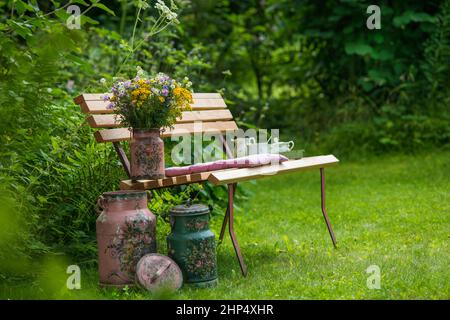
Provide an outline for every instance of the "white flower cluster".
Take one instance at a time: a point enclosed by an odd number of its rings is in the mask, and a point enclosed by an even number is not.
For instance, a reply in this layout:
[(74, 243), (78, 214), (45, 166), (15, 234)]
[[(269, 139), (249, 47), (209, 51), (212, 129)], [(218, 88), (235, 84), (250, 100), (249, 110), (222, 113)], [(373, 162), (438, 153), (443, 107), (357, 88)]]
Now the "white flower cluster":
[(155, 8), (160, 11), (161, 15), (165, 16), (165, 17), (168, 21), (172, 21), (177, 22), (177, 14), (170, 9), (164, 2), (163, 0), (157, 0), (157, 3), (155, 4)]
[(145, 73), (143, 69), (139, 66), (136, 67), (137, 76), (140, 77), (144, 77), (145, 75)]
[(188, 77), (184, 77), (183, 81), (182, 82), (185, 86), (187, 88), (191, 88), (192, 84), (192, 83), (189, 79)]

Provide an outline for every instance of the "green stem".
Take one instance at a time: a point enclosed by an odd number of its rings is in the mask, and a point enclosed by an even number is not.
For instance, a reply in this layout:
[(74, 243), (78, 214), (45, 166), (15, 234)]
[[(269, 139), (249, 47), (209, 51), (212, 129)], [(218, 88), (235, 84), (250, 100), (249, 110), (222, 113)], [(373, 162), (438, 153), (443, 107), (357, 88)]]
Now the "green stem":
[(13, 1), (11, 8), (10, 19), (13, 19), (14, 17), (15, 3), (15, 1)]
[(127, 3), (127, 2), (123, 0), (121, 1), (122, 11), (121, 19), (120, 23), (119, 32), (122, 36), (124, 35), (125, 23), (126, 21), (128, 8)]
[(137, 14), (137, 15), (133, 29), (131, 41), (131, 51), (134, 52), (134, 42), (135, 34), (136, 30), (140, 15), (141, 9), (141, 7), (139, 7)]
[(159, 33), (163, 31), (165, 29), (170, 25), (173, 23), (171, 22), (168, 23), (163, 27), (159, 30), (154, 33), (155, 34)]
[(66, 8), (67, 7), (72, 4), (72, 0), (70, 1), (66, 4), (59, 8), (54, 10), (54, 11), (48, 13), (43, 16), (45, 16), (50, 15), (56, 12)]
[(68, 2), (68, 3), (61, 7), (45, 14), (39, 17), (34, 17), (26, 20), (22, 23), (26, 23), (37, 18), (42, 18), (53, 14), (59, 11), (64, 9), (73, 3), (73, 0), (72, 0)]
[(94, 6), (92, 4), (91, 6), (87, 8), (84, 12), (81, 13), (80, 17), (84, 15), (91, 10)]
[(139, 8), (134, 26), (131, 40), (130, 41), (131, 50), (126, 56), (120, 65), (117, 71), (115, 72), (114, 77), (118, 75), (121, 71), (130, 58), (135, 52), (136, 50), (140, 48), (142, 44), (154, 35), (161, 32), (162, 31), (172, 24), (172, 21), (168, 22), (166, 25), (161, 28), (160, 29), (161, 26), (165, 21), (163, 17), (161, 16), (160, 15), (151, 29), (149, 35), (143, 39), (138, 42), (136, 46), (134, 46), (136, 27), (137, 29), (137, 23), (138, 23), (141, 10), (141, 8)]
[(162, 16), (159, 16), (155, 23), (152, 27), (150, 31), (150, 34), (154, 33), (153, 32), (157, 27), (158, 26), (160, 25), (162, 20)]
[[(133, 52), (137, 49), (146, 41), (151, 37), (159, 33), (165, 29), (170, 25), (173, 23), (171, 22), (170, 22), (165, 25), (165, 26), (158, 30), (154, 31), (156, 24), (155, 25), (151, 30), (149, 34), (149, 36), (139, 41), (133, 51)], [(157, 21), (158, 25), (159, 23), (158, 28), (162, 23)]]

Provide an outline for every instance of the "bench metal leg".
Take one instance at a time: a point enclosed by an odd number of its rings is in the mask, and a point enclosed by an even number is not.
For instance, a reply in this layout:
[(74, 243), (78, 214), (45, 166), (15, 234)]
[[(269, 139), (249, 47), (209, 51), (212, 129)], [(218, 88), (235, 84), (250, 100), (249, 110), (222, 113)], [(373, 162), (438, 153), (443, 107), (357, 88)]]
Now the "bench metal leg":
[(226, 228), (229, 218), (229, 208), (228, 205), (226, 211), (223, 221), (219, 238), (219, 244), (223, 242), (223, 240)]
[[(229, 218), (229, 206), (227, 206), (226, 212), (224, 217), (219, 238), (219, 244), (223, 242), (223, 240), (226, 228)], [(226, 154), (229, 159), (233, 158), (233, 155), (228, 145), (224, 136), (220, 134), (220, 139), (224, 150)], [(234, 183), (233, 190), (233, 195), (234, 197), (236, 187), (237, 183)]]
[(327, 213), (325, 205), (325, 175), (324, 168), (320, 168), (321, 184), (321, 203), (322, 211), (327, 227), (333, 243), (333, 244), (336, 249), (336, 244), (337, 242)]
[(229, 232), (236, 254), (243, 276), (247, 276), (247, 268), (245, 264), (234, 230), (234, 210), (233, 206), (235, 189), (237, 184), (228, 184), (228, 206), (227, 210), (222, 226), (221, 234), (219, 238), (222, 242), (227, 222), (229, 222)]
[[(227, 204), (227, 207), (225, 215), (223, 221), (219, 238), (219, 243), (222, 243), (223, 241), (224, 236), (226, 229), (227, 224), (229, 220), (229, 207)], [(236, 191), (237, 183), (234, 183), (233, 186), (233, 198)]]
[(113, 142), (113, 144), (117, 154), (118, 154), (120, 160), (126, 173), (129, 178), (131, 177), (130, 163), (126, 155), (126, 154), (121, 145), (120, 142)]

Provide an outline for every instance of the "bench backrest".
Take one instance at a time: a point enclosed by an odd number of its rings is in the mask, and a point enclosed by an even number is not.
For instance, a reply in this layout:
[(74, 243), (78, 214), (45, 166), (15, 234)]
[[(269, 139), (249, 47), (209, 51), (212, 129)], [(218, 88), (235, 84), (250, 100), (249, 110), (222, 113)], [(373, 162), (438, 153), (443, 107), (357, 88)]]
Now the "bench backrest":
[[(160, 135), (164, 138), (170, 137), (174, 135), (182, 135), (198, 133), (224, 133), (227, 131), (237, 130), (238, 128), (220, 93), (194, 93), (193, 98), (192, 111), (184, 111), (181, 118), (177, 119), (176, 123), (172, 129), (167, 129)], [(96, 141), (101, 143), (108, 142), (116, 142), (128, 140), (132, 137), (128, 128), (121, 127), (120, 123), (116, 118), (112, 110), (107, 108), (108, 102), (102, 99), (103, 94), (82, 94), (74, 99), (75, 103), (80, 105), (83, 112), (88, 114), (87, 121), (91, 127), (101, 129), (95, 132)], [(202, 121), (201, 125), (195, 124)]]

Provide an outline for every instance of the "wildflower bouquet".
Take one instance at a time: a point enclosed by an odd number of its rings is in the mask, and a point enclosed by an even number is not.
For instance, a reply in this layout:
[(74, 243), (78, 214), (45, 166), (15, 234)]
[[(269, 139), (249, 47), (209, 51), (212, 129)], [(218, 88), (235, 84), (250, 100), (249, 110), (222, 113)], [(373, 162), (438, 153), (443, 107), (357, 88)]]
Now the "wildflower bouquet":
[(112, 108), (120, 120), (122, 125), (135, 129), (151, 129), (168, 127), (172, 127), (178, 117), (180, 117), (183, 110), (190, 110), (190, 104), (192, 101), (191, 83), (186, 76), (181, 82), (175, 80), (164, 74), (160, 73), (151, 78), (146, 78), (141, 69), (138, 69), (138, 74), (133, 80), (119, 81), (115, 82), (111, 89), (112, 94), (104, 97), (105, 101), (110, 101), (108, 108)]

